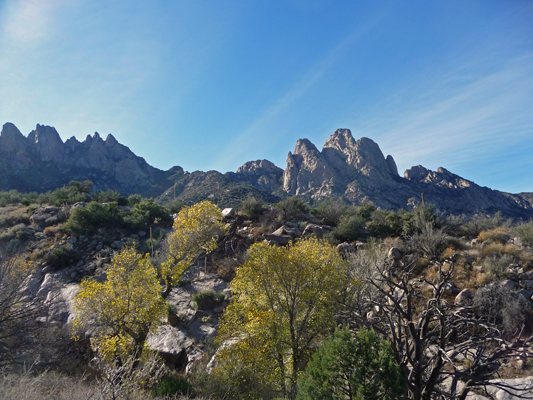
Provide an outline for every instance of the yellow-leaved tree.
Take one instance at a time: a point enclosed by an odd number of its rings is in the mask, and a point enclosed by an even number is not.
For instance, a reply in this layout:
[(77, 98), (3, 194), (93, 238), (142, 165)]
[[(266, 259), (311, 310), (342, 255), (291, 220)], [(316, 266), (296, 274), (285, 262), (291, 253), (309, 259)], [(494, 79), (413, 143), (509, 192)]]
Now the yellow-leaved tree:
[(124, 247), (121, 252), (113, 257), (112, 265), (107, 271), (107, 279), (104, 283), (93, 279), (83, 280), (80, 286), (80, 290), (75, 299), (76, 318), (73, 323), (73, 328), (78, 332), (82, 332), (89, 326), (94, 328), (91, 339), (92, 346), (98, 353), (101, 358), (109, 362), (126, 358), (133, 354), (138, 358), (142, 354), (149, 331), (159, 323), (165, 311), (165, 303), (161, 296), (161, 288), (156, 269), (152, 264), (147, 256), (142, 256), (131, 247)]
[[(138, 358), (142, 355), (146, 340), (151, 329), (157, 328), (161, 322), (165, 311), (165, 301), (185, 270), (202, 252), (207, 253), (217, 248), (217, 238), (224, 230), (221, 213), (218, 207), (206, 201), (181, 209), (173, 226), (173, 231), (168, 238), (169, 248), (167, 260), (162, 265), (160, 271), (151, 263), (149, 257), (140, 255), (131, 247), (123, 248), (119, 254), (114, 256), (112, 265), (107, 271), (107, 280), (103, 283), (93, 279), (82, 280), (79, 293), (75, 298), (75, 306), (77, 315), (72, 326), (76, 332), (82, 332), (89, 326), (94, 328), (91, 339), (93, 348), (97, 350), (101, 358), (109, 362), (115, 362), (133, 356)], [(160, 285), (164, 280), (164, 288)]]
[(223, 379), (229, 379), (231, 387), (240, 391), (239, 396), (267, 398), (277, 393), (267, 393), (270, 387), (290, 398), (295, 397), (298, 375), (304, 370), (313, 350), (321, 340), (335, 329), (335, 317), (338, 305), (337, 299), (341, 294), (346, 278), (346, 264), (336, 250), (326, 242), (311, 238), (299, 241), (286, 247), (269, 247), (263, 243), (251, 246), (246, 263), (237, 270), (232, 284), (233, 292), (233, 301), (227, 308), (221, 320), (218, 342), (224, 343), (217, 357), (215, 373)]
[(165, 288), (162, 295), (165, 300), (179, 280), (185, 269), (191, 265), (202, 254), (207, 254), (216, 249), (218, 237), (224, 233), (225, 227), (222, 221), (222, 214), (219, 208), (209, 201), (203, 201), (192, 206), (183, 208), (178, 214), (173, 225), (173, 231), (168, 239), (168, 255), (167, 260), (162, 264), (161, 273), (165, 283)]

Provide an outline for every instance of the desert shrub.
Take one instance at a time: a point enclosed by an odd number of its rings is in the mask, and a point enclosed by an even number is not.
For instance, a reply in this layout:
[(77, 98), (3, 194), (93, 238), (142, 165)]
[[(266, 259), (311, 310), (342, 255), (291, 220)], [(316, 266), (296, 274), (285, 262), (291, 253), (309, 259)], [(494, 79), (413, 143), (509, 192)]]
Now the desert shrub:
[(152, 394), (156, 396), (167, 396), (188, 395), (192, 395), (192, 387), (190, 383), (183, 377), (168, 377), (170, 378), (165, 378), (156, 384), (152, 390)]
[(529, 222), (521, 224), (515, 227), (515, 231), (517, 235), (521, 240), (523, 244), (529, 246), (529, 247), (533, 247), (533, 221), (529, 221)]
[(181, 210), (185, 205), (185, 204), (182, 200), (178, 199), (173, 199), (172, 201), (167, 204), (167, 208), (169, 209), (170, 213), (175, 214), (179, 213)]
[(117, 191), (112, 190), (109, 190), (105, 191), (99, 191), (93, 194), (92, 193), (91, 200), (94, 201), (99, 202), (99, 203), (118, 202), (118, 198), (120, 197), (120, 193)]
[(218, 276), (227, 282), (229, 282), (234, 278), (236, 269), (239, 264), (235, 259), (231, 258), (223, 258), (216, 266), (216, 272)]
[(261, 200), (254, 197), (249, 197), (242, 201), (241, 205), (241, 209), (244, 215), (252, 219), (256, 219), (263, 214), (263, 203)]
[(340, 220), (338, 225), (332, 232), (332, 236), (337, 240), (342, 242), (345, 241), (354, 241), (363, 234), (363, 230), (365, 222), (364, 217), (356, 215), (352, 215), (350, 216), (343, 216)]
[(0, 216), (0, 228), (5, 228), (20, 224), (29, 224), (30, 222), (28, 213), (25, 212), (25, 210), (19, 209), (8, 208), (1, 211)]
[(462, 228), (465, 223), (465, 217), (457, 215), (448, 215), (442, 222), (442, 228), (447, 234), (460, 237), (460, 236), (464, 235)]
[(473, 305), (478, 315), (486, 318), (492, 323), (496, 324), (505, 334), (510, 336), (518, 334), (523, 326), (529, 334), (531, 331), (533, 320), (533, 310), (528, 301), (518, 293), (504, 286), (495, 283), (479, 288), (474, 295)]
[(124, 222), (133, 229), (140, 229), (157, 223), (166, 226), (172, 225), (173, 219), (169, 210), (165, 207), (158, 204), (151, 198), (135, 205), (130, 213), (124, 217)]
[(123, 213), (119, 210), (116, 202), (106, 204), (102, 204), (95, 202), (91, 202), (85, 207), (78, 207), (73, 210), (67, 222), (63, 225), (63, 229), (67, 232), (78, 234), (85, 232), (92, 234), (99, 230), (101, 228), (108, 227), (115, 228), (123, 224)]
[(279, 213), (279, 219), (282, 221), (295, 221), (299, 219), (301, 214), (305, 214), (309, 212), (310, 208), (303, 198), (296, 196), (292, 196), (276, 204), (275, 206)]
[(431, 222), (426, 222), (426, 224), (420, 227), (419, 231), (413, 234), (408, 240), (408, 244), (412, 252), (418, 255), (428, 258), (429, 260), (438, 259), (441, 254), (448, 246), (448, 236), (440, 229), (434, 227)]
[(341, 330), (337, 329), (333, 337), (320, 346), (309, 363), (304, 374), (299, 382), (298, 400), (345, 399), (393, 400), (399, 398), (406, 390), (399, 366), (395, 362), (390, 342), (379, 338), (374, 332), (362, 328), (355, 336), (346, 328)]
[(413, 209), (412, 212), (414, 219), (414, 225), (415, 229), (419, 232), (426, 230), (428, 225), (430, 225), (435, 228), (441, 228), (441, 220), (439, 216), (436, 212), (435, 207), (433, 204), (419, 206)]
[(219, 305), (223, 302), (225, 298), (225, 294), (223, 292), (203, 291), (205, 292), (200, 292), (193, 295), (191, 300), (194, 304), (196, 308), (201, 310), (210, 309)]
[(482, 258), (486, 258), (492, 256), (496, 256), (494, 255), (500, 256), (504, 254), (509, 254), (518, 259), (521, 255), (522, 251), (519, 247), (512, 245), (504, 245), (500, 243), (492, 243), (483, 247), (479, 252), (479, 256)]
[(73, 263), (78, 257), (76, 253), (71, 246), (65, 245), (54, 249), (45, 257), (45, 261), (54, 269), (60, 269)]
[(331, 198), (317, 204), (311, 211), (312, 215), (322, 220), (323, 223), (327, 225), (337, 226), (339, 223), (341, 218), (346, 212), (347, 206), (342, 199)]
[(3, 231), (0, 235), (0, 242), (6, 242), (10, 241), (14, 239), (19, 240), (24, 240), (29, 236), (29, 232), (25, 224), (18, 224)]
[(398, 211), (390, 210), (375, 210), (371, 215), (370, 220), (366, 223), (366, 228), (369, 232), (371, 236), (383, 238), (390, 236), (401, 236), (404, 230), (404, 225), (409, 213), (402, 209)]
[(513, 263), (514, 259), (513, 255), (507, 254), (500, 255), (492, 255), (486, 258), (485, 258), (484, 262), (485, 266), (490, 273), (499, 278), (503, 277), (509, 265)]
[(500, 212), (498, 212), (492, 217), (486, 215), (478, 214), (474, 215), (471, 219), (462, 225), (461, 230), (462, 234), (468, 237), (473, 238), (477, 237), (482, 231), (486, 231), (491, 230), (502, 227), (508, 227), (511, 225), (511, 221), (503, 218)]
[(143, 197), (139, 194), (133, 194), (127, 197), (129, 205), (134, 205), (142, 202), (143, 201)]
[(507, 229), (501, 227), (485, 231), (479, 232), (478, 238), (481, 242), (485, 242), (498, 243), (504, 244), (508, 242), (510, 238), (510, 236)]
[(77, 202), (86, 202), (90, 201), (90, 194), (92, 190), (93, 183), (87, 180), (83, 182), (71, 181), (68, 186), (61, 187), (47, 194), (47, 196), (50, 202), (57, 206), (64, 204), (73, 204)]

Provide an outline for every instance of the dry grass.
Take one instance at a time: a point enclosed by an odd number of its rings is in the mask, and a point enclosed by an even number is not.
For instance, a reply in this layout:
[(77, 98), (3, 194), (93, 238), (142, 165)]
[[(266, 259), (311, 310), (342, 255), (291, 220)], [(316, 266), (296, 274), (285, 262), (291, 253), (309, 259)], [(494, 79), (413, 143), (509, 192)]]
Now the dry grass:
[(0, 209), (0, 228), (7, 228), (20, 224), (30, 225), (30, 216), (27, 212), (27, 208), (13, 207), (4, 207)]
[(496, 243), (505, 244), (511, 239), (510, 230), (506, 228), (500, 227), (492, 230), (482, 231), (478, 236), (478, 241)]
[[(16, 374), (8, 373), (0, 376), (0, 399), (5, 400), (106, 400), (113, 398), (109, 394), (104, 393), (96, 381), (89, 382), (81, 377), (74, 377), (62, 375), (54, 372), (45, 372), (40, 374), (25, 373), (21, 374)], [(160, 397), (152, 396), (150, 393), (138, 391), (130, 394), (117, 397), (117, 399), (140, 400), (167, 400), (171, 399), (182, 400), (186, 400), (190, 397), (178, 396), (180, 397)], [(201, 398), (195, 398), (201, 400)]]
[(480, 250), (480, 257), (484, 259), (485, 258), (491, 256), (507, 254), (517, 258), (520, 258), (522, 254), (522, 250), (516, 246), (512, 245), (506, 245), (499, 243), (494, 243), (485, 247)]

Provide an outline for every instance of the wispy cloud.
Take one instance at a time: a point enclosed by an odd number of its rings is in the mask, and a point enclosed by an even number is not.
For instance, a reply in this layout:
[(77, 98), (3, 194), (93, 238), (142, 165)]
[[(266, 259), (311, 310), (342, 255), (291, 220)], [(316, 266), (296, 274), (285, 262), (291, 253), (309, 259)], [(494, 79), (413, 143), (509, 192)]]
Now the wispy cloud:
[(400, 96), (403, 102), (396, 98), (381, 105), (381, 114), (358, 122), (368, 130), (375, 133), (382, 148), (388, 153), (392, 154), (401, 168), (406, 168), (419, 163), (433, 169), (439, 166), (450, 168), (464, 168), (475, 159), (480, 162), (492, 157), (503, 156), (506, 151), (512, 151), (512, 146), (520, 146), (532, 142), (533, 118), (530, 111), (533, 104), (533, 54), (529, 53), (497, 64), (492, 71), (480, 74), (472, 70), (480, 69), (479, 65), (464, 65), (456, 68), (441, 80), (427, 88), (419, 87), (408, 97)]
[[(353, 31), (319, 60), (299, 79), (284, 93), (276, 100), (265, 108), (254, 121), (244, 128), (231, 143), (215, 163), (222, 169), (227, 168), (235, 162), (245, 159), (245, 155), (260, 146), (262, 153), (277, 146), (282, 138), (276, 136), (276, 126), (283, 118), (287, 119), (287, 114), (320, 80), (324, 78), (355, 44), (366, 36), (385, 16), (388, 12), (388, 7), (383, 7), (379, 12)], [(264, 141), (266, 136), (269, 141)]]

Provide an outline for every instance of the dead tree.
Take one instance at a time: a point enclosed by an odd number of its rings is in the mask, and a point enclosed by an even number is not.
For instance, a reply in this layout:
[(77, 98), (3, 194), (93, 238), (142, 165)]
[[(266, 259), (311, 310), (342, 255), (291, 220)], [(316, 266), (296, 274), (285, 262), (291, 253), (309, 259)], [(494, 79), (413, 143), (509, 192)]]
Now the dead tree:
[[(533, 343), (533, 338), (523, 338), (522, 332), (511, 339), (505, 337), (496, 325), (476, 313), (472, 306), (459, 307), (449, 303), (445, 297), (451, 286), (454, 269), (453, 261), (449, 263), (449, 268), (439, 267), (439, 275), (433, 282), (419, 278), (413, 279), (413, 263), (409, 263), (399, 271), (379, 250), (373, 250), (374, 254), (370, 256), (359, 255), (355, 262), (354, 277), (362, 275), (359, 287), (352, 297), (345, 296), (347, 306), (344, 318), (352, 317), (352, 322), (365, 325), (389, 338), (398, 364), (407, 383), (407, 398), (414, 400), (447, 399), (463, 400), (474, 388), (483, 389), (490, 384), (507, 391), (511, 388), (503, 382), (493, 380), (498, 378), (502, 359), (512, 357)], [(522, 388), (520, 398), (533, 399), (533, 388)]]

